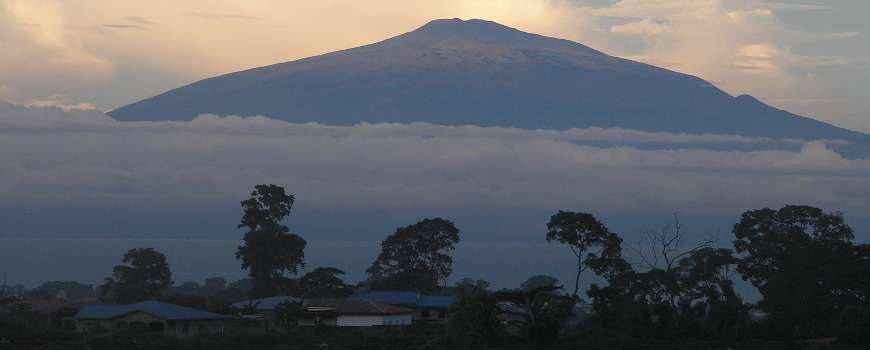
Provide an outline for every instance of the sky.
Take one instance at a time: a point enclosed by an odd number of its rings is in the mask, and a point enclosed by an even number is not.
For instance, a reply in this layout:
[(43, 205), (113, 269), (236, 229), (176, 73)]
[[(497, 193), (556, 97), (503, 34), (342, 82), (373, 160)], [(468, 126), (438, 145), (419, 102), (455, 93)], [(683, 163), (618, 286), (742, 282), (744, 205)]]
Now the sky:
[(85, 0), (0, 0), (0, 99), (26, 105), (109, 110), (210, 76), (296, 59), (374, 42), (412, 30), (436, 18), (489, 19), (526, 31), (577, 41), (610, 54), (700, 76), (734, 95), (751, 94), (772, 105), (850, 129), (870, 132), (870, 58), (870, 23), (864, 16), (870, 12), (870, 2), (859, 0), (516, 0), (368, 1), (362, 5), (357, 1), (220, 1), (210, 0), (129, 2)]

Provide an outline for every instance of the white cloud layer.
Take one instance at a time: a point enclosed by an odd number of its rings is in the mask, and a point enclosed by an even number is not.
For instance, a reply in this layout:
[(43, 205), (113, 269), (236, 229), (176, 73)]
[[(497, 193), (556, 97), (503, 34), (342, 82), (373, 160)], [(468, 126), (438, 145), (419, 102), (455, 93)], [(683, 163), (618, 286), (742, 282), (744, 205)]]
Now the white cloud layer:
[[(803, 142), (798, 151), (763, 149), (772, 142), (800, 142), (758, 139), (724, 135), (679, 135), (599, 128), (556, 131), (460, 126), (365, 124), (347, 127), (287, 123), (260, 117), (249, 118), (201, 116), (190, 122), (152, 122), (120, 123), (93, 111), (65, 111), (54, 108), (0, 107), (0, 206), (74, 205), (100, 203), (125, 207), (183, 206), (232, 202), (245, 195), (254, 183), (284, 184), (309, 206), (321, 208), (420, 208), (517, 209), (586, 208), (593, 211), (638, 211), (665, 208), (687, 212), (731, 213), (760, 206), (805, 203), (860, 216), (870, 210), (870, 159), (845, 159), (820, 141)], [(692, 147), (697, 142), (724, 144), (758, 144), (757, 151), (717, 151)], [(644, 149), (632, 146), (649, 142), (671, 145), (664, 149)], [(623, 146), (591, 146), (602, 141)]]

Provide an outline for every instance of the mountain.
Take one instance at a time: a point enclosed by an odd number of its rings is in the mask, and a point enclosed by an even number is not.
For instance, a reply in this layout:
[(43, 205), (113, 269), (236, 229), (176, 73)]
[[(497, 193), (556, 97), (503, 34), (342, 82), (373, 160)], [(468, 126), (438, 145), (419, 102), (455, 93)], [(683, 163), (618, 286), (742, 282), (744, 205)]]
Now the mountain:
[(433, 21), (416, 30), (373, 44), (294, 61), (209, 78), (117, 109), (108, 114), (120, 121), (189, 120), (200, 114), (235, 115), (262, 115), (287, 121), (347, 125), (363, 122), (386, 122), (405, 123), (423, 121), (435, 124), (497, 126), (557, 129), (594, 126), (695, 133), (723, 133), (759, 136), (801, 138), (837, 138), (868, 141), (870, 136), (840, 128), (774, 108), (750, 96), (732, 96), (700, 78), (608, 55), (575, 42), (527, 33), (489, 21), (477, 20), (442, 19)]

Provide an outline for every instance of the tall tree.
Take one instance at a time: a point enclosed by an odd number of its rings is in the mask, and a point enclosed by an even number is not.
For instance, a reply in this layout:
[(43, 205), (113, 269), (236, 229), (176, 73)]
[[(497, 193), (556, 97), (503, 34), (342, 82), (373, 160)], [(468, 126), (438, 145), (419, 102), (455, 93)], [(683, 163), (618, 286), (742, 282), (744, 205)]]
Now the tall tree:
[(814, 336), (816, 330), (827, 325), (838, 315), (844, 304), (853, 303), (864, 298), (858, 294), (857, 281), (844, 277), (855, 276), (851, 272), (861, 259), (860, 249), (852, 244), (853, 232), (839, 213), (827, 213), (818, 208), (806, 206), (786, 206), (777, 210), (767, 208), (745, 212), (739, 222), (733, 227), (735, 250), (742, 255), (738, 265), (738, 272), (757, 287), (763, 297), (760, 305), (770, 313), (776, 325), (793, 336)]
[(591, 214), (561, 211), (553, 215), (547, 225), (547, 230), (546, 238), (548, 242), (554, 241), (568, 245), (577, 260), (577, 269), (573, 297), (578, 298), (581, 274), (590, 266), (595, 264), (595, 260), (609, 260), (621, 256), (621, 245), (622, 239), (617, 235), (609, 231), (607, 227)]
[(136, 248), (128, 251), (122, 258), (122, 264), (114, 267), (112, 277), (106, 279), (106, 283), (98, 288), (98, 294), (101, 299), (122, 303), (130, 303), (158, 297), (165, 290), (172, 284), (171, 273), (165, 255), (152, 248)]
[(451, 221), (440, 218), (431, 219), (427, 218), (412, 225), (400, 228), (381, 243), (381, 252), (367, 271), (376, 287), (406, 290), (427, 291), (436, 290), (440, 282), (445, 282), (452, 271), (452, 258), (448, 253), (455, 249), (454, 245), (459, 242), (459, 230)]
[(248, 270), (253, 283), (252, 294), (256, 297), (270, 296), (278, 291), (286, 273), (296, 274), (304, 264), (304, 252), (307, 242), (298, 235), (290, 233), (288, 227), (281, 223), (290, 213), (295, 200), (294, 195), (286, 193), (284, 188), (276, 185), (257, 185), (248, 199), (241, 202), (243, 214), (239, 227), (247, 229), (243, 239), (244, 243), (238, 248), (236, 256), (242, 263), (242, 268)]
[(346, 273), (339, 269), (331, 267), (319, 267), (307, 273), (298, 280), (297, 285), (298, 296), (305, 298), (323, 297), (330, 298), (342, 298), (350, 296), (353, 292), (352, 288), (344, 283), (340, 276)]

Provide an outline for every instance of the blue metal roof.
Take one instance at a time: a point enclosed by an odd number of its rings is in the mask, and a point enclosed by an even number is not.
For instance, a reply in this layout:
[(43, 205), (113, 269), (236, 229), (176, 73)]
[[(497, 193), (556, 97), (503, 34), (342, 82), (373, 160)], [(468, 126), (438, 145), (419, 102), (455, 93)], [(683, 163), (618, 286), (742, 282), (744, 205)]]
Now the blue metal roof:
[(284, 303), (293, 302), (301, 303), (303, 300), (299, 298), (288, 296), (273, 296), (275, 297), (270, 297), (258, 299), (242, 301), (231, 304), (232, 308), (240, 309), (244, 309), (250, 305), (254, 306), (256, 310), (272, 310), (276, 309), (279, 305)]
[(143, 312), (161, 318), (168, 320), (214, 320), (227, 318), (225, 316), (201, 310), (172, 304), (155, 301), (145, 301), (140, 303), (124, 305), (113, 304), (103, 305), (92, 305), (82, 308), (75, 317), (78, 319), (112, 319), (126, 315), (135, 312)]
[(424, 309), (436, 309), (447, 308), (456, 302), (457, 298), (453, 296), (427, 295), (414, 292), (373, 291), (362, 293), (353, 296), (354, 298), (392, 305), (401, 305), (413, 308)]

